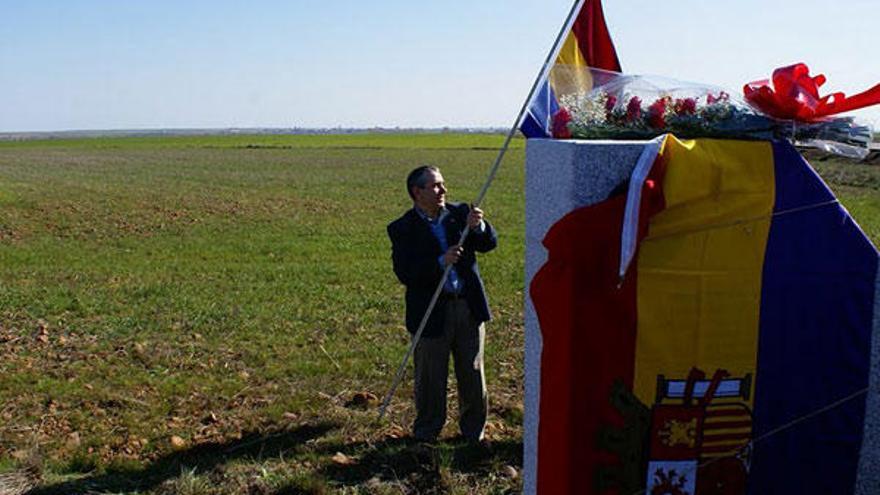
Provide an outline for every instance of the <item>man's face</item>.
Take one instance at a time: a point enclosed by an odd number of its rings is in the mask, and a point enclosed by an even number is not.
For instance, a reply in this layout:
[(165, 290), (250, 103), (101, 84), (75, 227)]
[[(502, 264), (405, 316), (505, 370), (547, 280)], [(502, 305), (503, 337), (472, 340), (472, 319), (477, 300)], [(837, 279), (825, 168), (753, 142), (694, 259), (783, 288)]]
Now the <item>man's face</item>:
[(429, 170), (426, 173), (426, 182), (424, 188), (414, 187), (413, 189), (415, 204), (423, 210), (429, 213), (434, 213), (445, 205), (446, 189), (444, 179), (440, 173)]

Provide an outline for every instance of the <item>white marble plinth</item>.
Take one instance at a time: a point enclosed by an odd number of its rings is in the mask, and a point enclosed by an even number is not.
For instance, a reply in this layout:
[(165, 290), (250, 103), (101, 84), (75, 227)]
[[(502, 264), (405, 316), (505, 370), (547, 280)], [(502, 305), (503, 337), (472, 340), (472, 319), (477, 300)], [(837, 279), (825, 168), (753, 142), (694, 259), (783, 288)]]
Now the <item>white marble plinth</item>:
[(562, 217), (574, 209), (603, 201), (616, 187), (629, 178), (640, 155), (648, 141), (593, 141), (532, 139), (527, 141), (526, 152), (526, 239), (525, 358), (524, 493), (533, 495), (536, 490), (537, 437), (540, 379), (541, 333), (528, 290), (533, 276), (548, 258), (542, 242), (549, 228)]

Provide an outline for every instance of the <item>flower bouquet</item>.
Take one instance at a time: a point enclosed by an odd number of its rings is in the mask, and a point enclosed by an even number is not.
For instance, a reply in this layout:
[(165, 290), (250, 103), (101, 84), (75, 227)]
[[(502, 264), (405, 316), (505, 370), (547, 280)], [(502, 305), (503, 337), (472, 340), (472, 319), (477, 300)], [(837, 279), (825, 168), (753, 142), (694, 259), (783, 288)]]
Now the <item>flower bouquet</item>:
[(774, 118), (720, 88), (651, 76), (628, 75), (599, 70), (556, 66), (551, 74), (551, 82), (559, 105), (551, 113), (553, 138), (608, 139), (645, 139), (669, 132), (681, 138), (707, 137), (763, 140), (786, 138), (802, 144), (812, 144), (835, 153), (861, 158), (867, 155), (873, 132), (869, 126), (859, 125), (850, 117), (820, 117), (811, 122)]

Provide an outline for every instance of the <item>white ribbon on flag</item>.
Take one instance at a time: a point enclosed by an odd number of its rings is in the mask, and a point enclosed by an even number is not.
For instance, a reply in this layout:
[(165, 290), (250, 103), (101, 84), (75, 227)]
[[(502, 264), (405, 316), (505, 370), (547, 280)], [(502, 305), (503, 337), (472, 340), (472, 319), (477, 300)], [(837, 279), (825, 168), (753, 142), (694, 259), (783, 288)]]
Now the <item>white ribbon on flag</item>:
[(621, 250), (619, 272), (619, 278), (621, 285), (635, 254), (637, 241), (641, 197), (644, 183), (652, 168), (667, 135), (665, 134), (648, 141), (638, 159), (631, 176), (626, 203), (621, 238)]

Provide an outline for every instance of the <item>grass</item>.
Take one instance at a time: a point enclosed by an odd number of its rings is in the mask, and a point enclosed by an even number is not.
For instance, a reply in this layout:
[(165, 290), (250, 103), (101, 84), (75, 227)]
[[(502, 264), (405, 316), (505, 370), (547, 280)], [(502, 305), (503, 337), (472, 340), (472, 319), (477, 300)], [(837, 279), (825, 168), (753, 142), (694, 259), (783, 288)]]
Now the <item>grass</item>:
[[(218, 486), (234, 487), (258, 468), (269, 469), (266, 479), (279, 476), (308, 491), (360, 485), (354, 482), (330, 460), (337, 451), (372, 461), (357, 464), (381, 477), (370, 490), (389, 484), (409, 487), (411, 472), (388, 473), (408, 453), (402, 442), (377, 449), (376, 443), (404, 436), (412, 419), (411, 385), (406, 383), (393, 401), (387, 423), (375, 424), (376, 411), (344, 407), (353, 394), (364, 391), (381, 397), (409, 341), (402, 326), (402, 288), (390, 272), (390, 248), (384, 226), (408, 207), (403, 183), (406, 174), (415, 164), (432, 163), (442, 166), (455, 198), (472, 199), (502, 139), (499, 135), (427, 135), (279, 136), (118, 139), (3, 143), (0, 147), (0, 338), (4, 348), (0, 394), (0, 458), (9, 458), (34, 440), (40, 445), (57, 488), (62, 491), (97, 483), (112, 491), (132, 490), (161, 493), (168, 481), (185, 479), (190, 491), (205, 470)], [(493, 428), (497, 441), (517, 444), (522, 424), (507, 410), (521, 408), (522, 194), (522, 145), (517, 146), (484, 205), (501, 234), (501, 247), (482, 261), (496, 313), (487, 352), (494, 358), (488, 378), (493, 387)], [(291, 443), (257, 459), (220, 455), (247, 436), (264, 446), (275, 435), (326, 422), (333, 425), (306, 446)], [(512, 447), (477, 474), (451, 469), (456, 485), (476, 487), (490, 473), (518, 461), (517, 449)], [(282, 482), (262, 482), (267, 493), (282, 490)], [(440, 447), (449, 457), (462, 448), (452, 444)], [(219, 476), (215, 467), (241, 464)], [(201, 448), (213, 444), (221, 454)], [(517, 487), (515, 479), (499, 486)]]
[[(496, 135), (357, 135), (333, 136), (221, 136), (0, 142), (0, 427), (0, 466), (11, 466), (37, 443), (46, 468), (45, 485), (34, 493), (112, 492), (117, 493), (397, 493), (403, 492), (496, 493), (521, 490), (521, 481), (506, 466), (521, 467), (522, 409), (522, 322), (524, 225), (522, 141), (516, 141), (482, 207), (500, 232), (500, 248), (480, 259), (496, 318), (489, 326), (487, 369), (492, 403), (489, 434), (495, 443), (492, 457), (477, 459), (468, 448), (449, 439), (427, 453), (411, 447), (405, 439), (413, 416), (410, 381), (406, 381), (390, 407), (388, 420), (377, 425), (374, 403), (359, 409), (348, 403), (357, 392), (381, 397), (409, 341), (402, 325), (402, 288), (391, 273), (385, 225), (409, 207), (402, 183), (407, 172), (418, 163), (439, 164), (456, 200), (473, 199), (504, 137)], [(875, 243), (880, 243), (880, 167), (827, 160), (816, 165)], [(454, 436), (453, 421), (444, 436)]]
[[(158, 136), (144, 137), (113, 137), (66, 139), (62, 138), (40, 140), (0, 141), (0, 149), (43, 148), (127, 149), (138, 148), (150, 149), (163, 148), (239, 148), (250, 149), (273, 148), (291, 149), (312, 148), (409, 149), (479, 149), (495, 151), (503, 140), (500, 136), (488, 133), (421, 133), (411, 134), (389, 133), (353, 133), (351, 134), (317, 135), (202, 135), (167, 137)], [(521, 140), (514, 140), (511, 144), (512, 149), (523, 149), (525, 143)]]

